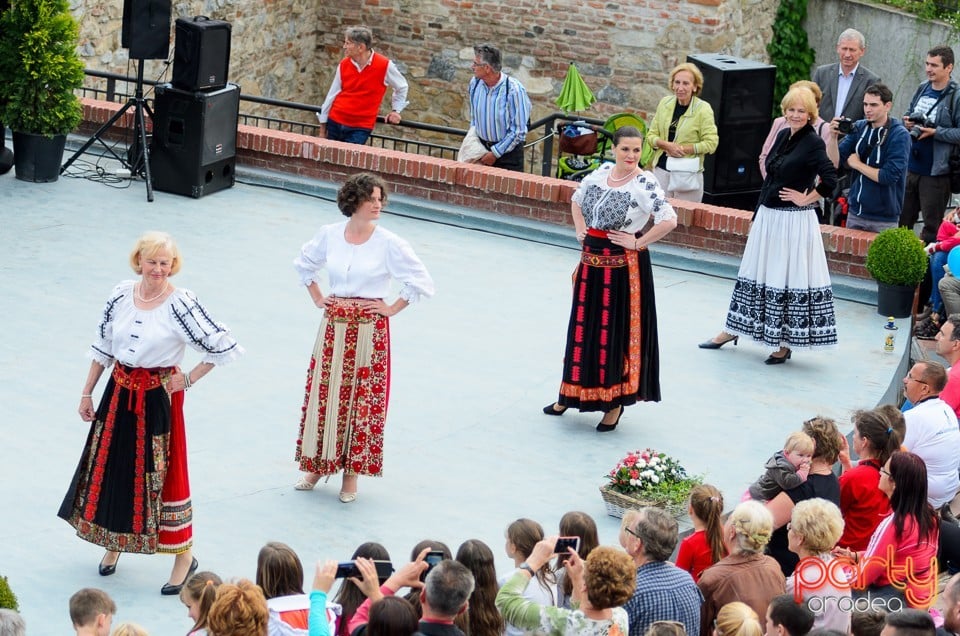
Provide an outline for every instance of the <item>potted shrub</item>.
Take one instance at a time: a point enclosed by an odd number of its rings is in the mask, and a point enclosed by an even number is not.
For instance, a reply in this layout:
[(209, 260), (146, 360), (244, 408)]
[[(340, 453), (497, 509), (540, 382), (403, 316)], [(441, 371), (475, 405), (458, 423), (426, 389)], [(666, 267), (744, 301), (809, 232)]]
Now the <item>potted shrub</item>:
[(76, 52), (79, 31), (77, 23), (69, 10), (68, 0), (16, 0), (0, 17), (0, 101), (0, 120), (13, 131), (14, 158), (17, 178), (37, 182), (55, 181), (58, 177), (66, 136), (79, 125), (82, 115), (80, 103), (74, 91), (82, 86), (84, 66)]
[(911, 229), (902, 227), (884, 230), (878, 234), (869, 247), (865, 267), (878, 284), (878, 314), (902, 318), (911, 317), (916, 289), (925, 276), (928, 266), (928, 258), (922, 242)]

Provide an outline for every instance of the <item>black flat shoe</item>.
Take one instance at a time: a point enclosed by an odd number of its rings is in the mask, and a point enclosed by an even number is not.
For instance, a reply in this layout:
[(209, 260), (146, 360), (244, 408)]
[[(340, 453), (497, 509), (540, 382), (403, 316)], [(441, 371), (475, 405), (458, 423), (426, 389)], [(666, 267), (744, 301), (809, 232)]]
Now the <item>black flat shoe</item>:
[(605, 424), (601, 421), (596, 427), (596, 431), (601, 433), (606, 432), (610, 432), (616, 429), (619, 422), (622, 416), (624, 411), (624, 407), (620, 405), (620, 410), (616, 420), (613, 424)]
[(791, 358), (792, 351), (788, 348), (784, 356), (776, 356), (772, 354), (763, 362), (767, 365), (772, 365), (783, 364)]
[(117, 559), (113, 564), (109, 565), (105, 565), (102, 559), (98, 567), (98, 571), (100, 576), (109, 576), (115, 573), (117, 569), (117, 566), (120, 556), (123, 553), (118, 553)]
[(719, 349), (731, 341), (736, 347), (738, 343), (739, 336), (734, 336), (730, 339), (719, 343), (715, 342), (711, 339), (699, 344), (698, 347), (702, 349), (708, 349), (712, 350)]
[(564, 407), (560, 410), (556, 410), (557, 403), (551, 403), (543, 408), (543, 413), (549, 415), (556, 416), (560, 416), (564, 414), (568, 407)]
[(198, 569), (198, 561), (194, 556), (190, 567), (182, 582), (178, 585), (173, 585), (168, 583), (163, 585), (161, 589), (161, 595), (179, 595), (183, 587), (192, 574)]

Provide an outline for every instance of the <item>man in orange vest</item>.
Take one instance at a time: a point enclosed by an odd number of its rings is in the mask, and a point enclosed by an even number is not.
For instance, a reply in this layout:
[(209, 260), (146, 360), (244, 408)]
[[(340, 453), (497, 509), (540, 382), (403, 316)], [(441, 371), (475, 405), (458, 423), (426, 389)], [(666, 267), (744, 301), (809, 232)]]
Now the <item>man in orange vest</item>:
[(407, 104), (408, 83), (392, 60), (372, 50), (372, 32), (368, 27), (358, 26), (346, 29), (343, 50), (346, 56), (340, 62), (325, 100), (318, 115), (320, 123), (319, 136), (329, 139), (359, 144), (365, 144), (375, 125), (380, 106), (388, 86), (392, 88), (391, 111), (385, 118), (389, 124), (400, 124), (401, 118), (400, 113)]

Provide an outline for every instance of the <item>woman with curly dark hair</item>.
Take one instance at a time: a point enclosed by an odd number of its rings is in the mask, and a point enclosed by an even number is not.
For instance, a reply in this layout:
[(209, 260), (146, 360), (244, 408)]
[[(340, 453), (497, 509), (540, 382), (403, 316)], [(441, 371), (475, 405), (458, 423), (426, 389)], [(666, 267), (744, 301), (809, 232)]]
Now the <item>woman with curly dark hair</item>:
[(853, 551), (837, 547), (833, 553), (852, 559), (858, 566), (857, 583), (868, 585), (860, 594), (868, 597), (897, 598), (914, 608), (927, 610), (937, 593), (937, 570), (936, 559), (940, 532), (939, 517), (927, 500), (927, 471), (923, 459), (912, 453), (899, 451), (892, 454), (880, 471), (879, 489), (890, 498), (891, 513), (877, 526), (865, 551)]
[[(389, 395), (390, 348), (389, 319), (409, 305), (434, 294), (434, 283), (427, 270), (406, 241), (377, 225), (387, 198), (385, 182), (379, 176), (363, 173), (349, 177), (337, 194), (337, 204), (347, 221), (323, 226), (310, 242), (305, 243), (293, 264), (314, 305), (324, 312), (309, 365), (295, 458), (303, 474), (294, 487), (299, 490), (312, 490), (321, 477), (343, 471), (339, 500), (346, 504), (356, 500), (357, 475), (380, 476), (382, 472), (384, 431)], [(325, 295), (319, 287), (319, 273), (326, 268), (330, 287)], [(400, 285), (397, 299), (388, 304), (385, 300), (395, 279)]]
[(472, 539), (466, 541), (460, 546), (456, 555), (456, 560), (464, 565), (472, 572), (475, 582), (474, 590), (469, 599), (468, 614), (468, 630), (464, 630), (470, 636), (500, 636), (504, 633), (505, 621), (494, 603), (499, 589), (494, 563), (494, 556), (489, 546), (480, 540)]

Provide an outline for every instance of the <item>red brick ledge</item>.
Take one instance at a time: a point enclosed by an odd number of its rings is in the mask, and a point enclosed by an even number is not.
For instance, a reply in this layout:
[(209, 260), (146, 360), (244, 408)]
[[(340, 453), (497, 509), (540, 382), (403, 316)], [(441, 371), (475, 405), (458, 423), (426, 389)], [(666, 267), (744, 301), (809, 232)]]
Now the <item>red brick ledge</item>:
[[(569, 206), (576, 184), (568, 181), (389, 150), (330, 141), (309, 136), (242, 125), (238, 127), (237, 158), (240, 165), (268, 169), (336, 183), (359, 171), (370, 171), (383, 175), (397, 192), (431, 201), (563, 225), (571, 224)], [(751, 212), (673, 200), (678, 216), (678, 228), (664, 239), (667, 244), (735, 256), (742, 255), (750, 225)], [(820, 226), (830, 271), (835, 274), (870, 278), (863, 265), (868, 247), (875, 234), (830, 226)], [(83, 99), (84, 119), (81, 131), (91, 134), (122, 106), (115, 103)], [(119, 135), (132, 126), (132, 116), (128, 112), (115, 127)]]

